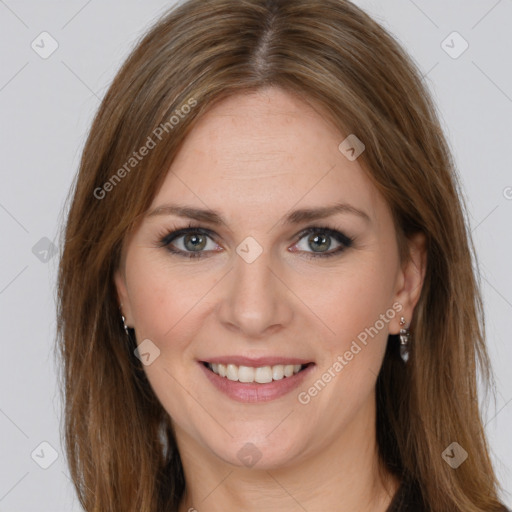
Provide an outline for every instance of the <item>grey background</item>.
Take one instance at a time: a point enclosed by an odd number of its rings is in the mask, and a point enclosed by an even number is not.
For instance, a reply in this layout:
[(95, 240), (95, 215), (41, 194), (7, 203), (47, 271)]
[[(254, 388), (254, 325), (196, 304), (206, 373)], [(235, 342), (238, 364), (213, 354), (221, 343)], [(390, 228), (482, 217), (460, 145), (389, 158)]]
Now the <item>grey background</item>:
[[(55, 326), (54, 289), (58, 259), (49, 241), (60, 247), (57, 235), (62, 211), (92, 117), (119, 66), (143, 32), (174, 2), (160, 0), (115, 2), (111, 0), (31, 1), (0, 0), (1, 63), (0, 68), (1, 155), (0, 220), (0, 308), (2, 335), (0, 365), (0, 511), (80, 511), (70, 482), (60, 439), (60, 400), (53, 353)], [(478, 252), (485, 303), (489, 348), (497, 378), (497, 401), (484, 410), (486, 428), (498, 474), (505, 490), (512, 490), (512, 346), (509, 322), (512, 315), (512, 275), (510, 271), (512, 202), (511, 144), (512, 124), (512, 76), (510, 55), (512, 48), (512, 0), (413, 0), (360, 0), (355, 2), (374, 16), (398, 38), (420, 66), (436, 100), (460, 172), (471, 215), (471, 227)], [(45, 30), (58, 42), (58, 50), (45, 60), (32, 49), (31, 43), (42, 45), (38, 36)], [(457, 59), (445, 52), (459, 53), (464, 42), (457, 36), (446, 37), (456, 30), (470, 45)], [(59, 458), (45, 470), (39, 466), (51, 463), (53, 454)], [(512, 507), (512, 495), (502, 497), (507, 505)], [(53, 449), (39, 443), (48, 442)], [(51, 48), (46, 38), (45, 49)]]

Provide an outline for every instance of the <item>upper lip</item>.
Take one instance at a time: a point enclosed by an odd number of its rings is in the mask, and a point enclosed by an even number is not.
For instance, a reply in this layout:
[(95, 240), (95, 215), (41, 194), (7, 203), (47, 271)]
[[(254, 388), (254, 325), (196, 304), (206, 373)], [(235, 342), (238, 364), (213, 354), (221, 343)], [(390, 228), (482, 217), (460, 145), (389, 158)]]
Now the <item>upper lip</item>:
[(217, 364), (221, 363), (224, 364), (233, 364), (237, 366), (260, 367), (264, 366), (287, 365), (298, 365), (296, 364), (304, 365), (312, 362), (305, 359), (289, 357), (284, 357), (274, 356), (251, 358), (251, 357), (228, 355), (230, 356), (223, 356), (208, 358), (201, 361), (203, 362)]

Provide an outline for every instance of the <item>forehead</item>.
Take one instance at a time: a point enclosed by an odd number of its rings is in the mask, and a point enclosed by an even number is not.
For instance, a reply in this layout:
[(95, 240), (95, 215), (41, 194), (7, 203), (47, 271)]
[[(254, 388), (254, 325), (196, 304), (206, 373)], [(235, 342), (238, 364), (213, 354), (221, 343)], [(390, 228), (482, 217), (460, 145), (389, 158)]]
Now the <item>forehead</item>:
[(217, 103), (201, 117), (185, 140), (174, 160), (163, 184), (153, 201), (152, 208), (164, 202), (175, 201), (224, 211), (229, 218), (229, 211), (243, 212), (248, 216), (256, 215), (260, 218), (280, 214), (296, 205), (301, 207), (316, 206), (338, 202), (357, 203), (357, 207), (364, 209), (372, 216), (376, 216), (385, 205), (363, 169), (357, 161), (350, 161), (337, 149), (346, 136), (337, 130), (320, 109), (281, 89), (268, 88), (257, 92), (233, 95)]

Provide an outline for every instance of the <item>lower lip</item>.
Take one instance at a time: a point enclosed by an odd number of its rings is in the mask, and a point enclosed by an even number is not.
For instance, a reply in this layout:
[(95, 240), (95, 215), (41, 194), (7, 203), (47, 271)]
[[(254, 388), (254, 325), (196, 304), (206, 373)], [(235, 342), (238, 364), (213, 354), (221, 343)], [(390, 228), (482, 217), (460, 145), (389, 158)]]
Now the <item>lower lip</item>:
[(280, 380), (262, 384), (256, 383), (242, 383), (238, 381), (232, 381), (225, 377), (221, 377), (209, 369), (201, 361), (199, 364), (209, 381), (219, 390), (234, 400), (245, 403), (254, 403), (270, 401), (281, 397), (289, 393), (300, 385), (313, 369), (314, 364), (311, 364), (301, 371), (290, 377), (286, 377)]

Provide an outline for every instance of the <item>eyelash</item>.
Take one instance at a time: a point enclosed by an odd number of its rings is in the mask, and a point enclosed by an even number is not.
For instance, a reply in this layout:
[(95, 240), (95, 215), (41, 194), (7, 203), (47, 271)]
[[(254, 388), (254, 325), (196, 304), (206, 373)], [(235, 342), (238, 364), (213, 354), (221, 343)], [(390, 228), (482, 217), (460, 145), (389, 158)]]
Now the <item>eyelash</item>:
[[(159, 235), (158, 247), (166, 248), (170, 253), (190, 259), (204, 257), (209, 251), (186, 252), (179, 249), (173, 249), (171, 243), (182, 236), (192, 233), (197, 233), (210, 238), (214, 239), (215, 235), (212, 231), (193, 225), (191, 222), (188, 227), (164, 232)], [(334, 238), (337, 242), (341, 244), (338, 248), (330, 252), (320, 253), (314, 253), (306, 252), (308, 258), (325, 258), (338, 255), (352, 246), (354, 239), (338, 231), (325, 226), (313, 226), (301, 231), (298, 235), (298, 241), (310, 234), (320, 232), (328, 237)]]

